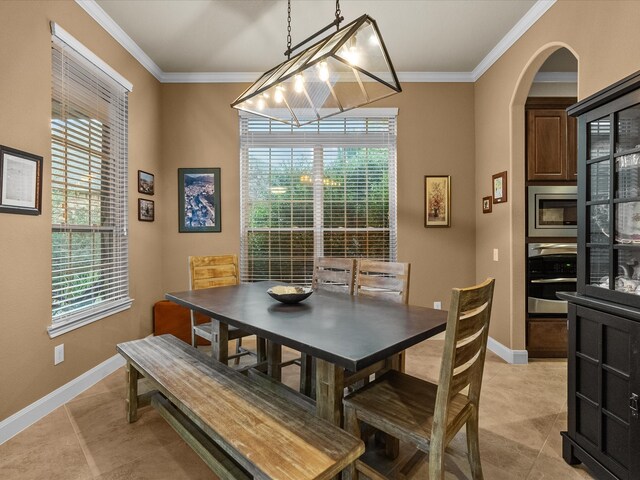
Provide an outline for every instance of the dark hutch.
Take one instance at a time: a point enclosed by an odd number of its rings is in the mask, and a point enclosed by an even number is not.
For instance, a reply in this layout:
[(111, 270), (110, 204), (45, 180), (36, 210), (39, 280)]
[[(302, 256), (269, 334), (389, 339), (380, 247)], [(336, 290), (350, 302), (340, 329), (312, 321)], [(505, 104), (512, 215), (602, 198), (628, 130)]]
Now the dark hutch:
[(598, 479), (640, 479), (640, 422), (638, 418), (638, 396), (640, 392), (640, 100), (640, 71), (569, 107), (568, 114), (578, 118), (578, 275), (577, 292), (560, 296), (569, 301), (568, 318), (568, 431), (563, 433), (563, 457), (569, 464), (584, 463)]

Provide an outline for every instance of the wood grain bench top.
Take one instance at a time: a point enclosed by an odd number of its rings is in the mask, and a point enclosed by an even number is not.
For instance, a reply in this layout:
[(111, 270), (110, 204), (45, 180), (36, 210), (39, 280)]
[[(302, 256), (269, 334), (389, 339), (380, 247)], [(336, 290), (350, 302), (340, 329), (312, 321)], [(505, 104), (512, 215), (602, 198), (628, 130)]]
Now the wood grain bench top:
[(221, 364), (170, 335), (163, 335), (119, 344), (116, 349), (143, 375), (157, 385), (158, 389), (230, 456), (255, 477), (289, 480), (322, 479), (333, 477), (364, 452), (364, 443), (347, 432), (308, 412), (303, 408), (275, 395), (243, 375)]

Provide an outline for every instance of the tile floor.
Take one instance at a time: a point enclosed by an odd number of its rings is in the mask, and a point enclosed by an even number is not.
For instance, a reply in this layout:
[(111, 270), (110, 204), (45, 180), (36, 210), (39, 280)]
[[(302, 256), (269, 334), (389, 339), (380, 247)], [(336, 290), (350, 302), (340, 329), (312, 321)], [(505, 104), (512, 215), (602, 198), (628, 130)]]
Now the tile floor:
[[(152, 479), (156, 480), (211, 479), (215, 477), (199, 458), (152, 408), (142, 410), (139, 421), (127, 425), (124, 414), (125, 375), (123, 370), (114, 373), (26, 430), (0, 446), (0, 479), (52, 479), (71, 480), (78, 479), (125, 480)], [(509, 365), (488, 351), (481, 401), (480, 426), (481, 452), (484, 476), (487, 480), (548, 479), (565, 480), (591, 478), (585, 468), (567, 466), (561, 458), (560, 431), (566, 429), (566, 361), (536, 361), (520, 366)], [(408, 351), (406, 372), (435, 381), (438, 377), (442, 340), (429, 340)], [(450, 444), (446, 461), (447, 479), (471, 479), (466, 458), (466, 442), (463, 429)], [(395, 474), (398, 462), (388, 465), (374, 449), (365, 455), (365, 461), (373, 463), (388, 474)], [(297, 381), (297, 366), (285, 368), (284, 382), (293, 386)], [(411, 455), (413, 450), (403, 444), (399, 461)], [(420, 478), (427, 478), (427, 467), (422, 468)], [(287, 351), (284, 358), (294, 353)]]

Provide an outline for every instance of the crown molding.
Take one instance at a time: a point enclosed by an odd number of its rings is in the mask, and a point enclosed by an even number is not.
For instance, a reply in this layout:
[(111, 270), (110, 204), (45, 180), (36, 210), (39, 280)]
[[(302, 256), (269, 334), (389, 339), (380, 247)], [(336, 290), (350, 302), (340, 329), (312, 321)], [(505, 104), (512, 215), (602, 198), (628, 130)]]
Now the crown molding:
[(124, 31), (97, 3), (95, 0), (75, 0), (78, 5), (82, 8), (101, 26), (145, 68), (160, 82), (163, 72), (160, 68)]
[[(263, 72), (198, 72), (194, 73), (184, 72), (164, 72), (122, 29), (94, 0), (74, 0), (82, 8), (137, 60), (144, 67), (157, 79), (162, 83), (250, 83), (256, 80)], [(417, 82), (432, 83), (445, 82), (449, 83), (464, 82), (475, 82), (554, 4), (557, 0), (538, 0), (531, 8), (475, 68), (472, 72), (398, 72), (399, 81), (410, 83)]]
[(538, 72), (534, 78), (534, 83), (577, 83), (577, 72)]
[[(163, 83), (252, 83), (261, 76), (264, 72), (198, 72), (194, 73), (184, 72), (163, 72), (159, 80)], [(464, 82), (473, 82), (473, 80), (471, 72), (398, 72), (398, 77), (401, 82), (410, 83), (424, 83), (445, 82), (449, 83)]]
[(477, 81), (522, 35), (550, 8), (556, 3), (556, 0), (538, 0), (531, 8), (498, 43), (475, 68), (472, 73), (473, 81)]

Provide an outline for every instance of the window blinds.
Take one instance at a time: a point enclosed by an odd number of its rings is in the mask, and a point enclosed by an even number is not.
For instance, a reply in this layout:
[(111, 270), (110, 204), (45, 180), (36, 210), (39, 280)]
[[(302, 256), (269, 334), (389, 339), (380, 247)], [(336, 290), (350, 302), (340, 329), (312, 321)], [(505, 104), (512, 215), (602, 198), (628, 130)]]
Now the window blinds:
[(332, 118), (298, 128), (267, 119), (243, 114), (240, 119), (241, 143), (241, 280), (246, 282), (273, 279), (299, 284), (310, 284), (315, 256), (373, 258), (392, 261), (396, 260), (396, 116), (392, 115)]
[(51, 134), (52, 242), (52, 326), (49, 330), (52, 336), (79, 323), (83, 324), (127, 308), (131, 302), (128, 291), (127, 192), (127, 136), (128, 106), (127, 89), (65, 42), (55, 36), (52, 40), (52, 109)]

